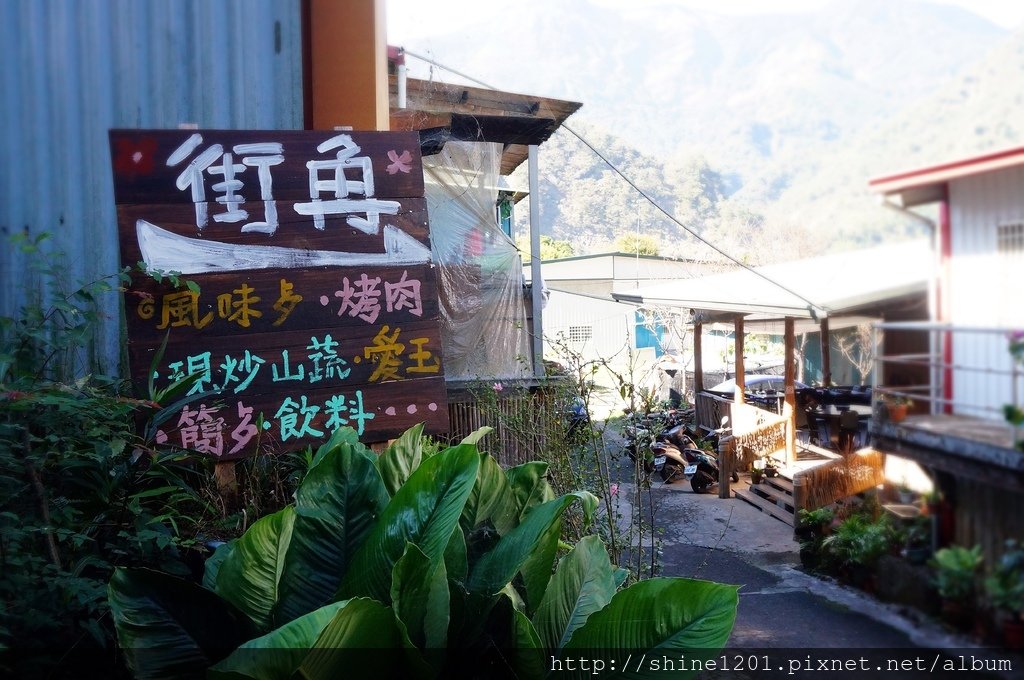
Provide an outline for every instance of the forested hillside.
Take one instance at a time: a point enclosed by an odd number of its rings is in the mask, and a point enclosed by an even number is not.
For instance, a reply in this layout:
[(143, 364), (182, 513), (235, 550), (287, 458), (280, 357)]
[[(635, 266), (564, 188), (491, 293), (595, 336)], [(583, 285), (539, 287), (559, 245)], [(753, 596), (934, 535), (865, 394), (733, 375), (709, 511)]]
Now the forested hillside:
[[(921, 230), (919, 225), (881, 207), (867, 189), (868, 178), (908, 167), (1022, 142), (1021, 113), (1024, 91), (1024, 34), (1010, 34), (968, 11), (951, 6), (905, 0), (841, 0), (814, 12), (775, 14), (741, 17), (688, 10), (670, 3), (633, 6), (589, 0), (522, 0), (507, 3), (507, 31), (483, 23), (409, 47), (505, 89), (581, 101), (585, 106), (568, 122), (682, 222), (745, 261), (759, 262), (876, 242), (881, 238)], [(541, 148), (543, 233), (571, 241), (577, 254), (605, 249), (621, 234), (638, 232), (660, 238), (664, 254), (699, 254), (699, 247), (685, 230), (667, 220), (571, 135), (562, 131)], [(418, 75), (458, 80), (448, 72)]]

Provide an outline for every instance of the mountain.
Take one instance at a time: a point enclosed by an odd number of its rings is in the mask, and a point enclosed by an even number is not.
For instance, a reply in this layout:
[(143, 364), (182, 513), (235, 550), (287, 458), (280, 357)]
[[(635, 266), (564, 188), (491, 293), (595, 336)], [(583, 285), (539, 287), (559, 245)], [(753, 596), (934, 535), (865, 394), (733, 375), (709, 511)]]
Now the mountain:
[[(1011, 35), (974, 14), (952, 6), (906, 0), (840, 0), (815, 12), (738, 17), (688, 10), (668, 2), (627, 7), (588, 0), (521, 0), (498, 4), (502, 22), (462, 20), (458, 32), (405, 46), (504, 89), (582, 101), (585, 106), (568, 123), (600, 138), (610, 153), (627, 160), (646, 178), (645, 188), (667, 201), (694, 230), (725, 238), (742, 249), (744, 238), (733, 230), (803, 231), (834, 245), (869, 242), (904, 229), (899, 216), (880, 209), (865, 189), (868, 177), (949, 155), (1006, 145), (1019, 139), (1014, 106), (1019, 103), (1022, 35)], [(671, 244), (686, 244), (685, 233), (647, 210), (628, 187), (624, 195), (604, 165), (579, 145), (551, 141), (541, 151), (558, 171), (542, 190), (545, 232), (594, 248), (618, 233), (649, 228)], [(686, 207), (698, 195), (712, 207), (696, 212)], [(695, 189), (693, 177), (702, 177), (708, 182)]]

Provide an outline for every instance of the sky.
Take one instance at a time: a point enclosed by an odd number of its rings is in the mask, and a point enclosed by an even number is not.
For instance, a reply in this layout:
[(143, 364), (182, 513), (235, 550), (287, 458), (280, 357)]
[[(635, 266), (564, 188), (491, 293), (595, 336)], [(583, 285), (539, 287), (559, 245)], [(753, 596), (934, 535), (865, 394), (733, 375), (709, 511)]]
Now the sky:
[[(386, 0), (387, 6), (388, 42), (399, 45), (429, 37), (432, 33), (453, 31), (477, 18), (492, 16), (497, 27), (501, 17), (514, 10), (515, 3), (498, 0)], [(829, 4), (838, 0), (628, 0), (633, 5), (673, 4), (689, 8), (725, 14), (762, 14), (770, 12), (785, 13), (807, 11)], [(937, 4), (956, 5), (973, 12), (1006, 29), (1014, 29), (1024, 23), (1024, 0), (931, 0)], [(620, 5), (627, 0), (594, 0), (605, 5)], [(914, 0), (891, 0), (895, 2), (909, 2)], [(561, 0), (546, 0), (553, 3)]]

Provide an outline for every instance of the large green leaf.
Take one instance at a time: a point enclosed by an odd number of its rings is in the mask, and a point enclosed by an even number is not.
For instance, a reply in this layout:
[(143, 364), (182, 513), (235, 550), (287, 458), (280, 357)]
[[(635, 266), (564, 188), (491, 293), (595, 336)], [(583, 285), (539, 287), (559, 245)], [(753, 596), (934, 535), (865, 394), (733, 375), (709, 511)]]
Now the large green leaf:
[(482, 426), (467, 436), (462, 440), (461, 444), (477, 445), (481, 439), (493, 431), (494, 428), (487, 426)]
[(425, 426), (422, 422), (410, 428), (389, 446), (379, 457), (376, 462), (389, 495), (393, 496), (423, 460), (422, 432)]
[[(637, 654), (665, 652), (675, 655), (688, 650), (700, 657), (708, 658), (725, 645), (732, 630), (738, 605), (738, 587), (705, 581), (677, 578), (653, 578), (635, 584), (615, 595), (607, 606), (591, 615), (583, 625), (574, 632), (564, 650), (585, 650), (595, 658), (616, 658), (624, 649)], [(611, 676), (659, 677), (658, 673), (646, 668), (628, 670), (619, 666)], [(680, 677), (695, 677), (695, 672)]]
[(217, 575), (222, 564), (234, 548), (234, 541), (230, 541), (217, 547), (213, 554), (207, 558), (204, 564), (204, 573), (202, 585), (209, 590), (216, 590)]
[[(535, 553), (542, 553), (548, 548), (541, 541), (559, 520), (567, 507), (575, 500), (582, 501), (585, 512), (589, 517), (598, 501), (591, 493), (579, 491), (571, 493), (534, 507), (518, 526), (502, 537), (496, 546), (477, 561), (472, 569), (467, 586), (470, 591), (486, 595), (496, 593), (504, 587)], [(539, 578), (550, 578), (553, 563), (553, 559), (545, 565), (538, 562), (531, 564), (531, 574), (524, 573), (524, 579)]]
[(341, 444), (349, 444), (359, 451), (370, 455), (375, 458), (367, 447), (360, 442), (358, 434), (355, 429), (348, 427), (340, 427), (334, 431), (328, 441), (321, 445), (314, 456), (310, 467), (310, 471), (317, 465), (332, 451)]
[(531, 553), (523, 564), (520, 571), (523, 578), (523, 584), (525, 588), (526, 612), (532, 615), (536, 610), (544, 595), (552, 576), (552, 571), (557, 553), (563, 525), (561, 518), (559, 518), (550, 525), (537, 541)]
[(234, 547), (223, 561), (217, 575), (217, 593), (246, 613), (262, 631), (268, 631), (274, 627), (274, 608), (278, 600), (279, 584), (292, 534), (296, 516), (295, 509), (290, 506), (282, 510), (258, 520), (234, 543)]
[(207, 677), (215, 680), (244, 677), (260, 680), (287, 680), (299, 666), (322, 632), (339, 610), (347, 605), (349, 601), (340, 601), (320, 608), (288, 623), (261, 637), (246, 642), (228, 657), (209, 670)]
[[(431, 672), (410, 641), (403, 626), (391, 609), (374, 600), (356, 597), (338, 612), (321, 634), (299, 668), (298, 673), (304, 680), (331, 680), (344, 677), (358, 678), (377, 677), (427, 677)], [(383, 649), (387, 652), (367, 653), (372, 649)]]
[(460, 582), (464, 582), (468, 574), (468, 560), (466, 539), (460, 526), (456, 526), (444, 553), (444, 558), (445, 566), (448, 576)]
[(480, 467), (476, 481), (464, 509), (460, 523), (465, 531), (469, 532), (506, 510), (514, 505), (515, 501), (508, 481), (502, 468), (489, 454), (480, 453)]
[(109, 582), (108, 597), (119, 642), (131, 671), (138, 679), (200, 677), (207, 667), (225, 657), (237, 646), (257, 634), (256, 629), (244, 614), (214, 593), (188, 581), (150, 570), (117, 568)]
[(502, 513), (493, 518), (495, 526), (502, 535), (506, 533), (519, 523), (524, 516), (533, 508), (542, 503), (550, 501), (555, 497), (546, 476), (549, 465), (546, 461), (533, 461), (510, 468), (505, 472), (514, 503), (508, 505), (509, 512)]
[(450, 617), (450, 602), (447, 575), (443, 559), (429, 560), (416, 545), (409, 542), (403, 555), (394, 566), (391, 587), (391, 597), (395, 613), (405, 626), (410, 638), (415, 645), (421, 648), (439, 649), (445, 647)]
[(609, 603), (616, 591), (615, 572), (604, 545), (597, 536), (587, 536), (578, 542), (574, 549), (561, 560), (542, 600), (533, 618), (533, 622), (545, 647), (551, 650), (559, 649), (566, 644), (575, 630), (583, 625), (589, 616)]
[(344, 440), (325, 453), (318, 464), (307, 473), (296, 494), (294, 527), (279, 585), (279, 597), (273, 615), (275, 625), (283, 624), (318, 608), (331, 601), (352, 559), (388, 503), (389, 497), (371, 454), (361, 447)]
[(474, 446), (463, 445), (449, 449), (423, 461), (399, 491), (394, 495), (353, 560), (338, 590), (339, 598), (370, 596), (382, 602), (389, 602), (392, 569), (404, 552), (407, 542), (415, 543), (431, 561), (441, 558), (450, 541), (468, 496), (475, 482), (479, 466), (479, 457)]

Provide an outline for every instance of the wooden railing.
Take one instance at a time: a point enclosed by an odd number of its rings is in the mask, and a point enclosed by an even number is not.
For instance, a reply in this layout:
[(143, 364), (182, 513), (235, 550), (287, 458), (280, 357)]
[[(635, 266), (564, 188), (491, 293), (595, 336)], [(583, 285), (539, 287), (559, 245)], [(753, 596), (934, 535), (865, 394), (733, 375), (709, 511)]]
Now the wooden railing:
[(786, 465), (786, 437), (789, 420), (785, 417), (751, 405), (734, 403), (731, 407), (731, 424), (735, 447), (736, 465), (741, 469), (747, 469), (754, 459), (770, 457), (776, 458), (780, 465)]
[(722, 419), (727, 417), (731, 419), (731, 409), (733, 400), (705, 392), (695, 394), (696, 424), (701, 434), (707, 434), (721, 427)]
[(841, 499), (861, 493), (884, 483), (884, 454), (872, 449), (863, 449), (858, 452), (843, 456), (837, 455), (831, 460), (794, 474), (793, 479), (794, 507), (796, 511), (803, 509), (811, 510), (827, 506)]

